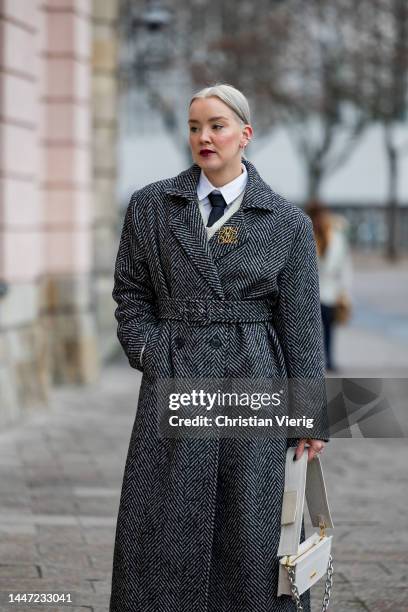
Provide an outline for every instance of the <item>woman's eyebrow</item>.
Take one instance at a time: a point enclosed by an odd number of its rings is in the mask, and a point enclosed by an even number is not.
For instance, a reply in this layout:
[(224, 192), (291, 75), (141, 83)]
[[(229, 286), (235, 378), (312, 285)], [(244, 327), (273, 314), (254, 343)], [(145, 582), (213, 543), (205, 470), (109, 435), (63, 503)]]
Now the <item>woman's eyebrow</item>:
[[(216, 117), (211, 117), (207, 120), (209, 121), (213, 121), (222, 119), (224, 120), (228, 120), (226, 117), (222, 116), (214, 116)], [(190, 119), (189, 118), (188, 123), (201, 123), (196, 119)]]

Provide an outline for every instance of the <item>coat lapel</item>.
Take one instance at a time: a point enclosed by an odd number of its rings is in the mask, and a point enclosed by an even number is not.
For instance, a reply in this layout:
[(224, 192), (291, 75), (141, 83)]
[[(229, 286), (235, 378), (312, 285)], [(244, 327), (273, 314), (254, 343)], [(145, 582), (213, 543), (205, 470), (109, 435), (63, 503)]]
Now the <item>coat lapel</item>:
[(196, 190), (201, 170), (199, 166), (195, 164), (172, 179), (171, 183), (166, 189), (166, 193), (173, 196), (172, 200), (169, 225), (171, 230), (193, 263), (215, 292), (218, 299), (224, 299), (224, 293), (220, 279), (220, 263), (223, 268), (231, 262), (231, 257), (241, 257), (262, 225), (262, 218), (265, 213), (273, 211), (276, 201), (277, 194), (263, 181), (253, 164), (244, 158), (243, 160), (248, 172), (248, 179), (241, 206), (208, 241), (204, 224), (199, 210)]
[(214, 292), (217, 299), (224, 299), (224, 294), (218, 273), (208, 243), (206, 232), (198, 205), (196, 188), (200, 173), (199, 165), (194, 165), (174, 178), (171, 186), (166, 189), (166, 193), (173, 196), (171, 206), (169, 225), (170, 229), (187, 254), (192, 263), (207, 282)]
[(224, 268), (235, 256), (242, 257), (247, 248), (254, 246), (257, 241), (262, 240), (263, 218), (265, 214), (273, 211), (276, 203), (276, 194), (262, 179), (252, 163), (243, 158), (248, 172), (248, 179), (241, 206), (210, 239), (209, 243), (214, 260)]

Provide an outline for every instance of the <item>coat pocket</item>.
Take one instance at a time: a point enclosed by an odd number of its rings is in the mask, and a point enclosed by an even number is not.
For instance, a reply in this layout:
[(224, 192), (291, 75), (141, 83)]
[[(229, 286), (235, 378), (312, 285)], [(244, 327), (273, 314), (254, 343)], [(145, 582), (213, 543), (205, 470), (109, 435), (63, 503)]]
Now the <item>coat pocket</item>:
[(157, 369), (157, 349), (162, 329), (162, 323), (160, 322), (152, 331), (148, 337), (146, 342), (141, 356), (141, 360), (143, 372), (150, 373), (154, 373)]

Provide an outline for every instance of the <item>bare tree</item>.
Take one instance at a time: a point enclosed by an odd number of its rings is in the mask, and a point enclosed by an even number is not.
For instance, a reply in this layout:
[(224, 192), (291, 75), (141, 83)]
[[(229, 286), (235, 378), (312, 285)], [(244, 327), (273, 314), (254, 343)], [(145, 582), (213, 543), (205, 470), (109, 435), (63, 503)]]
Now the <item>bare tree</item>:
[(408, 130), (401, 130), (402, 123), (406, 123), (406, 116), (408, 101), (408, 3), (404, 0), (367, 0), (361, 4), (367, 37), (363, 42), (361, 51), (364, 55), (365, 72), (361, 76), (361, 89), (355, 101), (368, 112), (372, 121), (380, 122), (383, 128), (384, 144), (388, 167), (388, 185), (387, 206), (388, 236), (386, 248), (386, 256), (393, 261), (398, 257), (398, 197), (399, 159), (408, 152)]
[[(398, 159), (408, 150), (408, 142), (397, 143), (396, 126), (404, 115), (407, 103), (407, 88), (408, 2), (402, 0), (334, 0), (287, 0), (280, 2), (268, 0), (221, 0), (215, 4), (202, 0), (193, 0), (187, 5), (178, 0), (167, 3), (163, 0), (163, 6), (171, 7), (171, 60), (164, 69), (169, 70), (177, 64), (178, 70), (188, 75), (185, 80), (194, 89), (217, 81), (230, 82), (248, 93), (254, 113), (257, 142), (269, 136), (274, 126), (284, 125), (303, 162), (307, 178), (307, 198), (316, 197), (325, 178), (336, 171), (348, 160), (369, 122), (380, 121), (383, 125), (389, 172), (388, 216), (389, 224), (388, 255), (396, 256)], [(185, 125), (181, 123), (181, 112), (163, 87), (158, 87), (153, 102), (178, 141), (185, 143)], [(121, 0), (129, 7), (135, 7), (142, 15), (152, 4), (143, 0)]]
[(358, 105), (352, 108), (353, 90), (358, 84), (359, 66), (352, 62), (352, 43), (359, 35), (353, 15), (354, 3), (350, 0), (340, 0), (330, 3), (320, 0), (288, 0), (280, 3), (261, 0), (255, 3), (227, 0), (222, 0), (213, 14), (213, 23), (219, 25), (211, 30), (207, 21), (205, 32), (198, 30), (206, 20), (198, 20), (194, 40), (201, 40), (201, 51), (192, 56), (190, 65), (194, 81), (200, 85), (220, 79), (233, 83), (249, 92), (257, 120), (255, 124), (258, 131), (268, 136), (274, 125), (285, 125), (305, 166), (307, 178), (307, 198), (317, 197), (323, 178), (337, 170), (348, 158), (367, 124), (367, 114)]
[(308, 182), (307, 198), (318, 197), (323, 179), (338, 170), (349, 158), (368, 123), (365, 111), (354, 104), (352, 93), (358, 85), (357, 74), (360, 66), (351, 60), (352, 42), (358, 35), (352, 18), (354, 3), (349, 0), (338, 0), (334, 3), (328, 3), (321, 0), (311, 0), (307, 3), (295, 0), (291, 4), (293, 15), (291, 23), (290, 44), (287, 57), (288, 104), (282, 108), (282, 118), (305, 164)]
[(219, 81), (230, 83), (246, 92), (254, 112), (256, 133), (267, 133), (270, 128), (277, 123), (279, 117), (278, 108), (273, 102), (281, 95), (280, 83), (283, 72), (283, 64), (280, 60), (284, 47), (290, 15), (280, 3), (260, 0), (255, 3), (242, 0), (224, 0), (203, 7), (204, 14), (197, 16), (191, 35), (194, 44), (191, 50), (189, 65), (194, 85), (197, 88)]

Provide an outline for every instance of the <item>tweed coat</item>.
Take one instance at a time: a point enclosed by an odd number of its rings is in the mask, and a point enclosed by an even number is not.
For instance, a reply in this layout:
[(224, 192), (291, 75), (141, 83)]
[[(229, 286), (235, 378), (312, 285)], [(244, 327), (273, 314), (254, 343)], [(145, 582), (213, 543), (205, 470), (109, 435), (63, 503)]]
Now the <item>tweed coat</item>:
[[(115, 268), (113, 297), (117, 304), (118, 337), (132, 367), (143, 372), (136, 415), (130, 439), (121, 493), (114, 550), (110, 612), (288, 612), (296, 609), (290, 596), (277, 597), (279, 537), (286, 447), (297, 443), (298, 439), (205, 439), (160, 437), (157, 427), (156, 381), (168, 377), (325, 377), (316, 253), (311, 221), (301, 210), (284, 199), (263, 181), (253, 164), (244, 158), (249, 177), (240, 209), (227, 222), (236, 229), (237, 241), (219, 241), (216, 234), (208, 240), (198, 206), (196, 188), (201, 168), (195, 164), (175, 177), (154, 182), (135, 192), (127, 208)], [(269, 319), (252, 321), (233, 312), (229, 322), (225, 311), (220, 320), (197, 316), (196, 304), (262, 301), (270, 307)], [(166, 300), (181, 305), (182, 316), (161, 317)], [(324, 406), (317, 406), (314, 415), (318, 423), (326, 418)], [(302, 595), (304, 611), (310, 610), (309, 593)]]

